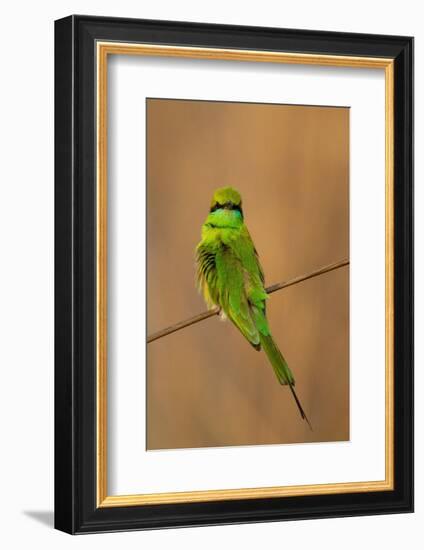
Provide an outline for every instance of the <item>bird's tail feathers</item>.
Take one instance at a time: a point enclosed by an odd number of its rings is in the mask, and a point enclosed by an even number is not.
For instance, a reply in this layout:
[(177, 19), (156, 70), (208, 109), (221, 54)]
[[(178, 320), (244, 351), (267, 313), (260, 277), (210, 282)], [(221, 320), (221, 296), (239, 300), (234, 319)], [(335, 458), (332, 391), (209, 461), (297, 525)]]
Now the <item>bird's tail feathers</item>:
[(260, 338), (261, 344), (270, 361), (279, 382), (283, 385), (294, 385), (295, 383), (293, 375), (279, 349), (275, 343), (271, 335), (264, 335), (260, 334)]
[(303, 408), (298, 398), (293, 386), (289, 384), (290, 389), (294, 398), (302, 418), (306, 421), (311, 431), (313, 431), (313, 429), (311, 424), (303, 409)]
[(297, 395), (294, 389), (295, 381), (292, 373), (287, 363), (273, 339), (271, 335), (264, 335), (260, 334), (260, 339), (262, 347), (266, 353), (272, 366), (277, 378), (282, 385), (288, 385), (294, 398), (302, 419), (304, 419), (312, 431), (312, 427), (305, 413)]

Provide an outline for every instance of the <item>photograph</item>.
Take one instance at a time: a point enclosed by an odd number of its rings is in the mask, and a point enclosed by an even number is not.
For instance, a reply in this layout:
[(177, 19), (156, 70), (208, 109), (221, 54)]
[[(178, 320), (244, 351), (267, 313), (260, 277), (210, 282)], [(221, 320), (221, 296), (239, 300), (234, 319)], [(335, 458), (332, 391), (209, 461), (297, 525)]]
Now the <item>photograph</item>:
[[(348, 441), (350, 437), (349, 381), (349, 108), (321, 106), (146, 98), (147, 289), (146, 444), (147, 450)], [(159, 332), (207, 311), (211, 314), (170, 333)], [(329, 265), (330, 271), (318, 272)]]

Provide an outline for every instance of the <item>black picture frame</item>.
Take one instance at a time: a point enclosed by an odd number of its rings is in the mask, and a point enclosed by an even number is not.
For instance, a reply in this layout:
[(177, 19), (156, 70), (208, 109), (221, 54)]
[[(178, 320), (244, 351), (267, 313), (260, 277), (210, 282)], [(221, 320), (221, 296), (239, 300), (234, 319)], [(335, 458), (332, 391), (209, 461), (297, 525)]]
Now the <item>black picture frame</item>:
[[(71, 534), (173, 527), (256, 522), (409, 512), (413, 511), (413, 39), (409, 37), (234, 26), (82, 16), (74, 15), (55, 22), (55, 527)], [(259, 50), (327, 54), (338, 56), (385, 57), (393, 59), (395, 64), (394, 99), (394, 324), (394, 491), (384, 491), (239, 500), (99, 508), (96, 503), (96, 188), (96, 162), (95, 45), (98, 40)]]

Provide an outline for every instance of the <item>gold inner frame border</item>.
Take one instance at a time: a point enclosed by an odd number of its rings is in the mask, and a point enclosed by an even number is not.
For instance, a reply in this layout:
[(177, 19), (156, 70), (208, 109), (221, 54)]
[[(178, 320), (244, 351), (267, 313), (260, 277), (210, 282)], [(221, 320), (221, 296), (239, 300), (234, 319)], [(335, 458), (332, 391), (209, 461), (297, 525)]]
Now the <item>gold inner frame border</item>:
[[(96, 351), (97, 409), (96, 433), (97, 507), (140, 506), (144, 505), (217, 501), (262, 498), (386, 491), (394, 489), (394, 411), (393, 407), (394, 387), (394, 173), (394, 60), (390, 58), (380, 58), (245, 50), (161, 45), (96, 41), (97, 82), (96, 96), (97, 104), (97, 157), (96, 161), (97, 171), (96, 183), (97, 193), (96, 223), (97, 241), (96, 269), (97, 275), (96, 315), (97, 319)], [(385, 358), (385, 480), (321, 484), (208, 490), (198, 491), (120, 495), (108, 496), (107, 485), (107, 239), (107, 64), (109, 55), (129, 55), (257, 62), (360, 68), (384, 69), (385, 76)]]

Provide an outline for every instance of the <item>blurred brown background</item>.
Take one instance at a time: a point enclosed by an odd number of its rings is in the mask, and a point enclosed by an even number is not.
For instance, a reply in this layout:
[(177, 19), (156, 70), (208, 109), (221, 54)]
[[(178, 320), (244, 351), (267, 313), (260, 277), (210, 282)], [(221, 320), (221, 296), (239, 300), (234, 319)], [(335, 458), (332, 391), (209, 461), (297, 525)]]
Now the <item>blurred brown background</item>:
[[(258, 250), (268, 285), (310, 272), (322, 266), (349, 257), (349, 108), (339, 108), (149, 99), (147, 103), (147, 224), (148, 334), (203, 311), (206, 307), (194, 284), (194, 252), (214, 189), (226, 185), (234, 186), (241, 192), (246, 223)], [(256, 352), (229, 321), (223, 322), (214, 317), (149, 344), (147, 348), (147, 449), (158, 449), (349, 440), (349, 271), (345, 267), (270, 295), (267, 308), (272, 333), (294, 373), (298, 395), (313, 426), (312, 432), (301, 418), (288, 388), (279, 385), (264, 352)]]

